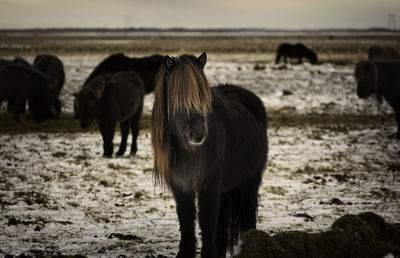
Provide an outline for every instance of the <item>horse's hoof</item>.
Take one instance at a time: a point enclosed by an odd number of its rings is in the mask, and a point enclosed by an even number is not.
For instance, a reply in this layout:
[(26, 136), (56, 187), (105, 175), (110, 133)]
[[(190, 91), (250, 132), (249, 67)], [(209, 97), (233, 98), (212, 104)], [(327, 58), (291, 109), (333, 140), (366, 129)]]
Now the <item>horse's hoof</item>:
[(193, 258), (195, 257), (195, 253), (191, 254), (193, 253), (189, 254), (179, 251), (177, 255), (176, 254), (176, 258)]
[(110, 158), (111, 159), (112, 158), (112, 154), (105, 154), (104, 152), (103, 157), (106, 158)]

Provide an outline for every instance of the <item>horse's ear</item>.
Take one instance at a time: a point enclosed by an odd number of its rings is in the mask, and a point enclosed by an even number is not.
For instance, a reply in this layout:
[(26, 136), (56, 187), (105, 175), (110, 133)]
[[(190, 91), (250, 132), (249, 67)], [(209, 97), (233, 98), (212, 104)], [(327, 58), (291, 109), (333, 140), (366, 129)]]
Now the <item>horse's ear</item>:
[(197, 59), (197, 61), (202, 68), (204, 68), (207, 60), (207, 56), (205, 52), (203, 52)]
[(174, 62), (172, 58), (168, 55), (166, 55), (164, 62), (164, 64), (168, 71), (171, 71), (173, 67)]

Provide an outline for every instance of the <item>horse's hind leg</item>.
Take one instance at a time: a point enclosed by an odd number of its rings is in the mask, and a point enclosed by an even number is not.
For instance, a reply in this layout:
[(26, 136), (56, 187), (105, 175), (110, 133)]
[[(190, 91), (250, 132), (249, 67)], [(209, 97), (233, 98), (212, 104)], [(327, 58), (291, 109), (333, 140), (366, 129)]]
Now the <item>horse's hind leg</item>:
[(240, 216), (240, 223), (241, 233), (246, 232), (251, 229), (256, 228), (257, 217), (258, 199), (258, 193), (259, 187), (261, 180), (261, 173), (251, 179), (240, 187), (240, 210), (239, 208)]
[(171, 187), (176, 203), (176, 209), (179, 221), (181, 237), (179, 247), (179, 251), (176, 257), (183, 258), (188, 258), (195, 257), (196, 246), (195, 227), (195, 218), (196, 214), (195, 199), (195, 194), (190, 192), (186, 193), (182, 192), (177, 186), (173, 186)]
[(129, 134), (129, 120), (125, 120), (127, 121), (120, 122), (121, 141), (120, 145), (119, 150), (116, 155), (119, 156), (120, 156), (124, 155), (125, 151), (126, 151), (128, 134)]
[(139, 132), (139, 125), (142, 113), (143, 107), (142, 105), (141, 105), (131, 119), (131, 123), (132, 137), (131, 151), (130, 153), (131, 155), (135, 155), (137, 151), (137, 139)]

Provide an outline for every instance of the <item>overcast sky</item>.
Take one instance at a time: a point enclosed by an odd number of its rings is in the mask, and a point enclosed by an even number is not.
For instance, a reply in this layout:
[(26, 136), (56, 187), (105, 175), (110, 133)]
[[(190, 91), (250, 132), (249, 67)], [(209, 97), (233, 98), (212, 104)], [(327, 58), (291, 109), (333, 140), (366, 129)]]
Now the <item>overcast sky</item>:
[(388, 27), (388, 14), (393, 13), (396, 17), (396, 28), (400, 28), (400, 0), (90, 0), (0, 0), (0, 28), (32, 28), (65, 27), (184, 27), (192, 28), (239, 27), (258, 27), (296, 29), (303, 28), (307, 29), (318, 28), (350, 28)]

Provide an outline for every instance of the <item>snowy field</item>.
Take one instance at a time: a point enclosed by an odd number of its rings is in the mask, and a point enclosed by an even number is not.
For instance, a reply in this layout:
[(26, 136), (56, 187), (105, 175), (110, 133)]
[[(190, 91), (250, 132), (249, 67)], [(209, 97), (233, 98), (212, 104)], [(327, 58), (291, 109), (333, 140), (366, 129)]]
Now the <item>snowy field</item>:
[[(96, 132), (66, 133), (62, 131), (55, 133), (6, 134), (0, 129), (0, 254), (67, 255), (79, 254), (90, 257), (174, 257), (178, 250), (179, 230), (174, 201), (170, 193), (153, 184), (152, 171), (153, 159), (149, 129), (141, 130), (138, 140), (138, 152), (136, 156), (108, 159), (102, 157), (102, 142), (100, 134)], [(270, 151), (259, 194), (260, 198), (258, 228), (272, 234), (289, 230), (316, 232), (327, 230), (334, 220), (347, 213), (375, 212), (391, 223), (400, 223), (400, 141), (388, 136), (396, 131), (394, 120), (389, 123), (385, 122), (380, 127), (365, 125), (358, 127), (337, 128), (303, 124), (297, 126), (275, 125), (268, 129)], [(337, 66), (327, 63), (316, 65), (274, 65), (267, 56), (252, 54), (210, 54), (205, 71), (211, 85), (219, 83), (232, 83), (251, 90), (261, 97), (269, 113), (312, 114), (389, 114), (393, 111), (385, 104), (378, 106), (374, 100), (361, 100), (356, 97), (352, 65)], [(73, 92), (77, 92), (90, 72), (107, 55), (83, 55), (79, 56), (60, 56), (66, 68), (67, 80), (61, 95), (64, 112), (72, 112)], [(151, 94), (145, 98), (145, 114), (150, 114), (153, 98)], [(114, 140), (115, 145), (119, 144), (120, 136), (118, 131)], [(33, 56), (26, 56), (29, 61), (33, 61)]]

